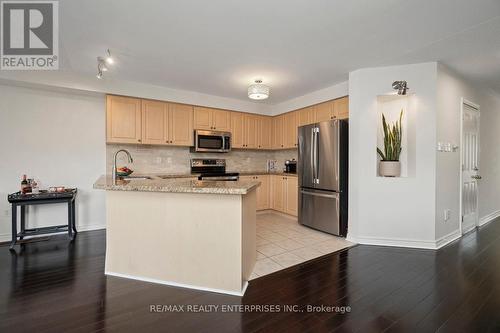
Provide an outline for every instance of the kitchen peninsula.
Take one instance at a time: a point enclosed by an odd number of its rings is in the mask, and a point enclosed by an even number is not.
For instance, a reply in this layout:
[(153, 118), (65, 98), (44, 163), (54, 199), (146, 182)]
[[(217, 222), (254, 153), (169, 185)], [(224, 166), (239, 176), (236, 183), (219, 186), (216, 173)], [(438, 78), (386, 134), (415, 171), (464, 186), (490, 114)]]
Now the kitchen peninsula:
[(115, 183), (111, 176), (101, 176), (94, 185), (94, 189), (106, 190), (107, 211), (106, 254), (105, 274), (110, 275), (170, 285), (238, 295), (243, 295), (256, 260), (256, 188), (261, 184), (257, 181), (246, 180), (233, 182), (202, 181), (186, 178), (165, 179), (155, 176), (142, 179), (119, 180)]

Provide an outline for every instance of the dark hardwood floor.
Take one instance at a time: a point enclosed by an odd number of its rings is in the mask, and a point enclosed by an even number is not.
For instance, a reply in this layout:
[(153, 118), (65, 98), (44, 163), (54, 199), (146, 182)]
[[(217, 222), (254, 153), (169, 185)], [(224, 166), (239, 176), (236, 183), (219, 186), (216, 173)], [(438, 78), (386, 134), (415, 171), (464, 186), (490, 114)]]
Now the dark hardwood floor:
[[(24, 250), (17, 249), (17, 254), (11, 254), (6, 246), (0, 246), (0, 332), (84, 332), (105, 331), (128, 332), (306, 332), (414, 332), (500, 332), (500, 221), (495, 221), (438, 251), (434, 251), (368, 246), (358, 246), (251, 281), (246, 294), (243, 298), (104, 276), (105, 231), (81, 232), (73, 245), (60, 236), (52, 241), (26, 244)], [(210, 313), (162, 312), (150, 312), (150, 304), (167, 305), (217, 305), (230, 304), (249, 305), (276, 304), (299, 305), (302, 312), (214, 312)], [(350, 306), (349, 313), (307, 312), (307, 305)]]

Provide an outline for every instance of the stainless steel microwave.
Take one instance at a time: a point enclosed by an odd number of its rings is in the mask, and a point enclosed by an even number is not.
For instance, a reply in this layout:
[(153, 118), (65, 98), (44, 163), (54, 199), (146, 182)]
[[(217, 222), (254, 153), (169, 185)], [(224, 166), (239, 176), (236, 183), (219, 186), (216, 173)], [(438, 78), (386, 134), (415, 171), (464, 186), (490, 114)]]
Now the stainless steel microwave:
[(229, 152), (231, 149), (231, 133), (229, 132), (212, 131), (206, 130), (195, 130), (195, 143), (194, 147), (196, 152)]

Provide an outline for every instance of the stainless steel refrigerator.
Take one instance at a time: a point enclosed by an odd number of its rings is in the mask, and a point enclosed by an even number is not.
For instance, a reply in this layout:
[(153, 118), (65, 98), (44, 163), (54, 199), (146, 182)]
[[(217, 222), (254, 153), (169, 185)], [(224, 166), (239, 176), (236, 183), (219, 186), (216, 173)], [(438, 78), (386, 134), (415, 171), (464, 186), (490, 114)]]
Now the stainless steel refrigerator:
[(345, 236), (347, 232), (348, 174), (348, 120), (332, 120), (299, 127), (298, 132), (299, 149), (298, 156), (299, 194), (299, 223), (334, 235)]

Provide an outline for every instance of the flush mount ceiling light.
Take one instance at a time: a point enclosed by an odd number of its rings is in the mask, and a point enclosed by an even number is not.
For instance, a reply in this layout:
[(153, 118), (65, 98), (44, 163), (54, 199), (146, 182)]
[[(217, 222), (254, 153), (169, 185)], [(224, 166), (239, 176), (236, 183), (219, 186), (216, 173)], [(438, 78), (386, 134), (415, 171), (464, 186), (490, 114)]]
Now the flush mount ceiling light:
[(269, 86), (262, 84), (262, 80), (255, 80), (255, 84), (250, 85), (248, 88), (248, 96), (250, 99), (259, 100), (267, 99), (268, 98), (270, 93), (270, 89)]
[(398, 95), (406, 95), (408, 90), (411, 88), (407, 87), (407, 82), (405, 81), (394, 81), (392, 85), (392, 88), (396, 90)]
[(97, 59), (97, 73), (96, 77), (101, 80), (103, 76), (103, 72), (109, 71), (108, 70), (108, 66), (106, 65), (110, 65), (114, 64), (114, 58), (112, 57), (109, 49), (107, 49), (105, 57), (102, 57), (98, 56)]

